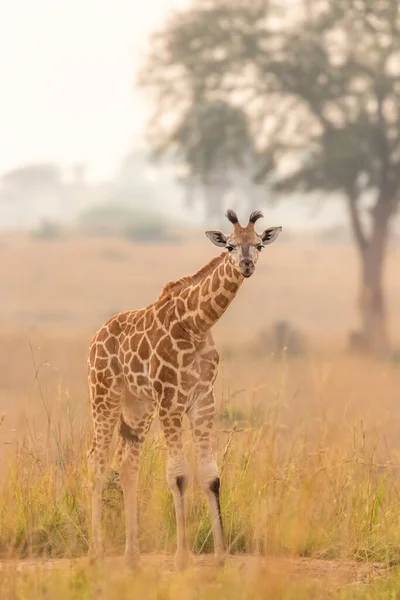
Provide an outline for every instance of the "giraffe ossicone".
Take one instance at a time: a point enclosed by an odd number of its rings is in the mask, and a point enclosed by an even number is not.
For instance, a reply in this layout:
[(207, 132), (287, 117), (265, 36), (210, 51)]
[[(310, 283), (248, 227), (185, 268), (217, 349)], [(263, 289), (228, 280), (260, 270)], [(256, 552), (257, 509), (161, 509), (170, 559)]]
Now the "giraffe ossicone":
[(248, 224), (242, 228), (234, 211), (229, 210), (226, 216), (234, 226), (230, 236), (218, 231), (207, 231), (206, 235), (214, 244), (226, 250), (194, 274), (166, 284), (157, 300), (147, 307), (115, 315), (100, 328), (91, 342), (88, 361), (90, 398), (94, 429), (93, 442), (88, 454), (92, 492), (92, 516), (91, 553), (95, 556), (102, 555), (101, 514), (103, 481), (113, 432), (119, 419), (119, 436), (116, 456), (124, 498), (126, 526), (125, 556), (128, 564), (134, 565), (138, 559), (137, 490), (140, 454), (152, 417), (157, 414), (166, 439), (167, 449), (166, 477), (174, 499), (177, 530), (176, 567), (183, 568), (188, 564), (189, 550), (186, 536), (184, 499), (188, 475), (188, 466), (183, 452), (181, 427), (184, 414), (188, 416), (197, 453), (199, 483), (207, 498), (211, 518), (215, 552), (218, 563), (224, 562), (225, 550), (219, 495), (220, 491), (220, 477), (212, 446), (212, 437), (215, 413), (214, 383), (217, 373), (219, 356), (210, 330), (224, 313), (234, 298), (245, 278), (253, 274), (261, 249), (276, 239), (282, 227), (271, 227), (258, 234), (255, 230), (255, 223), (263, 215), (258, 211), (251, 213)]

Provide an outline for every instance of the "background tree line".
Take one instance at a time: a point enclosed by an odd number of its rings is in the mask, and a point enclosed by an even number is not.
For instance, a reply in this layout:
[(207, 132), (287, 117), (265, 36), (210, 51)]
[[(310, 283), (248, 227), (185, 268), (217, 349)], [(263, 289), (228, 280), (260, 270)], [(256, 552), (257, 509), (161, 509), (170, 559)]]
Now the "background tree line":
[(150, 39), (148, 55), (138, 82), (149, 94), (155, 110), (149, 126), (149, 139), (156, 155), (172, 154), (184, 168), (184, 177), (191, 188), (199, 185), (214, 190), (207, 203), (212, 206), (230, 185), (232, 173), (242, 173), (249, 192), (257, 185), (259, 191), (269, 187), (277, 197), (296, 191), (340, 192), (345, 201), (360, 260), (359, 305), (363, 340), (371, 352), (388, 357), (390, 350), (383, 282), (384, 265), (391, 222), (398, 208), (400, 181), (400, 10), (398, 0), (286, 0), (278, 4), (264, 0), (193, 0), (188, 8), (174, 13), (164, 27)]

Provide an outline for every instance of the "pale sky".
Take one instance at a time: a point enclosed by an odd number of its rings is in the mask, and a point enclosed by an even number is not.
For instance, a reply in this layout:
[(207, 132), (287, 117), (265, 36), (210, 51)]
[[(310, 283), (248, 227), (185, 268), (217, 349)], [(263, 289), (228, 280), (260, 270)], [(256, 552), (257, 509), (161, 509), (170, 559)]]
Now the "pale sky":
[(88, 165), (90, 178), (105, 179), (112, 175), (122, 157), (133, 144), (141, 142), (146, 112), (144, 101), (134, 90), (135, 72), (145, 51), (148, 34), (162, 24), (169, 10), (182, 4), (182, 0), (7, 0), (3, 0), (0, 21), (0, 176), (5, 170), (22, 163), (46, 160), (56, 161), (66, 168), (81, 160)]
[(98, 181), (112, 177), (124, 155), (134, 146), (142, 143), (147, 110), (144, 99), (134, 90), (135, 73), (144, 55), (149, 33), (162, 25), (169, 11), (187, 4), (187, 0), (0, 0), (0, 177), (6, 170), (24, 163), (40, 161), (54, 161), (66, 170), (78, 161), (87, 164), (89, 179)]

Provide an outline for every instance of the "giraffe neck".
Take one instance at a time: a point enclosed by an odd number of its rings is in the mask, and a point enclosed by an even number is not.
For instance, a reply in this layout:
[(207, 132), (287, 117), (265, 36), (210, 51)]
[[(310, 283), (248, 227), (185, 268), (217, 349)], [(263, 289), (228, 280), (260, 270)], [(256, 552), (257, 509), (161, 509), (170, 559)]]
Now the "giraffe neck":
[(177, 304), (177, 311), (178, 317), (184, 327), (195, 337), (204, 337), (225, 312), (237, 293), (244, 279), (242, 274), (230, 263), (228, 254), (225, 252), (212, 262), (212, 266), (199, 281), (190, 286), (180, 294)]

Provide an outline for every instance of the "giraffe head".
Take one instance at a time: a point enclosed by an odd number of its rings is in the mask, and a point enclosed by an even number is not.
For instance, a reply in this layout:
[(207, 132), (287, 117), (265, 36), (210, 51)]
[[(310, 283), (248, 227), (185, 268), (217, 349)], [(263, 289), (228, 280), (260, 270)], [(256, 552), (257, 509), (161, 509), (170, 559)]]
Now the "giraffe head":
[(233, 225), (233, 232), (228, 236), (220, 231), (211, 230), (206, 232), (206, 236), (217, 246), (223, 247), (228, 250), (230, 262), (241, 272), (244, 277), (248, 278), (254, 273), (255, 267), (259, 254), (265, 246), (272, 243), (278, 236), (283, 227), (271, 227), (258, 234), (255, 230), (254, 225), (257, 220), (263, 217), (261, 211), (255, 211), (251, 213), (247, 227), (242, 227), (239, 222), (237, 215), (233, 210), (228, 210), (226, 214), (227, 218)]

